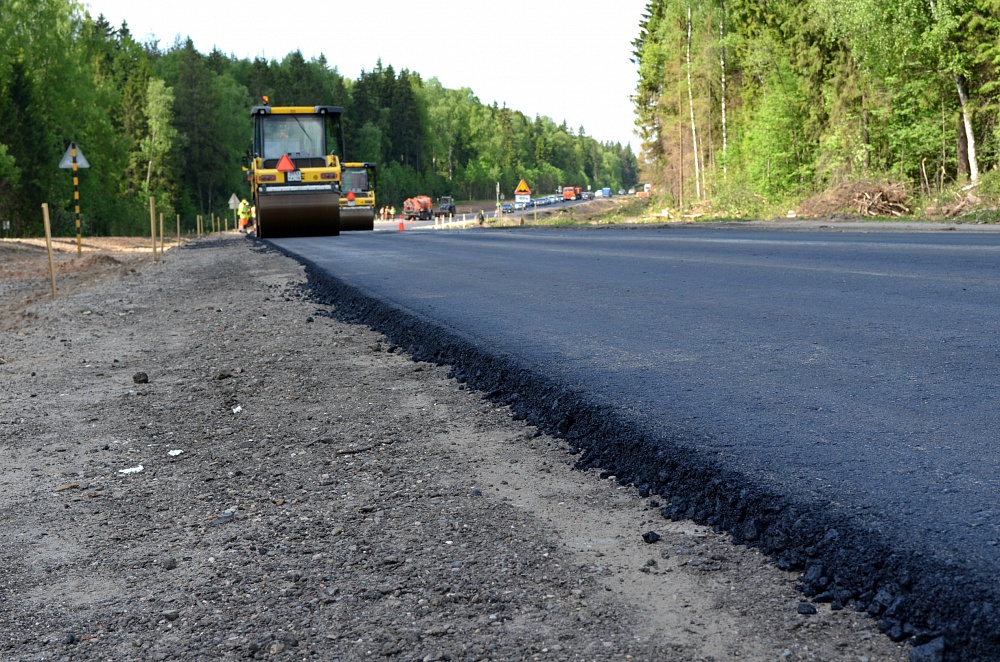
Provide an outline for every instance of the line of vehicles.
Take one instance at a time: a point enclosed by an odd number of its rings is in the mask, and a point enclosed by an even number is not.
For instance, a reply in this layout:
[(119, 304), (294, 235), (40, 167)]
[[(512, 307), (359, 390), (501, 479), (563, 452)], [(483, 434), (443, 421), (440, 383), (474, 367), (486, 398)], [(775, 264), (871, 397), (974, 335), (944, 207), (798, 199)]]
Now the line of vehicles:
[[(525, 202), (515, 202), (511, 210), (522, 210), (551, 205), (563, 202), (585, 200), (591, 200), (597, 197), (611, 197), (611, 190), (609, 186), (595, 191), (585, 191), (580, 187), (566, 186), (561, 188), (561, 194), (544, 196), (533, 198)], [(620, 190), (619, 195), (625, 192)]]

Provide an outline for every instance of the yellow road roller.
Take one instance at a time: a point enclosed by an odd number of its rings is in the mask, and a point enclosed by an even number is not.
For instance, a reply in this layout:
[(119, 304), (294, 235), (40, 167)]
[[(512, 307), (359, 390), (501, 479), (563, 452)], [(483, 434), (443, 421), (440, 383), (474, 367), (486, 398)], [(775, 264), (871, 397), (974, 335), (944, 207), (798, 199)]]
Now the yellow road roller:
[(343, 107), (333, 106), (303, 106), (273, 107), (266, 105), (252, 107), (253, 142), (249, 159), (248, 176), (256, 212), (256, 232), (258, 237), (267, 238), (295, 236), (337, 236), (341, 230), (340, 206), (342, 169), (340, 160), (335, 151)]
[(342, 231), (374, 231), (374, 222), (376, 215), (376, 202), (375, 198), (376, 178), (376, 164), (369, 162), (347, 162), (342, 164), (342, 194), (340, 198), (340, 218)]

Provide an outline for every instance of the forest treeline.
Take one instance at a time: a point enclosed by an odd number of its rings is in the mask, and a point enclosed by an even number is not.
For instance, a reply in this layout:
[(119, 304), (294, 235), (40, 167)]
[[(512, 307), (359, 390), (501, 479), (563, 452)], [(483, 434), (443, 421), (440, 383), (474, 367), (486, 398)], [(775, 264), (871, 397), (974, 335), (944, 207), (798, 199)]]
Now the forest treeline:
[(654, 0), (648, 3), (638, 38), (632, 44), (640, 76), (634, 101), (646, 161), (644, 172), (672, 202), (688, 207), (708, 198), (716, 207), (751, 214), (847, 182), (868, 179), (905, 183), (915, 195), (930, 198), (970, 182), (995, 193), (1000, 149), (1000, 74), (1000, 0)]
[(72, 175), (57, 167), (71, 140), (76, 142), (91, 166), (80, 174), (81, 212), (88, 235), (133, 234), (148, 231), (150, 195), (169, 219), (180, 213), (187, 228), (192, 228), (196, 214), (231, 214), (227, 204), (231, 194), (249, 195), (240, 163), (251, 141), (250, 108), (268, 94), (273, 105), (342, 105), (346, 158), (379, 163), (378, 202), (400, 206), (403, 198), (419, 194), (470, 199), (494, 197), (497, 181), (509, 198), (522, 177), (538, 192), (554, 192), (559, 185), (629, 188), (638, 181), (638, 164), (630, 146), (601, 141), (543, 116), (529, 117), (508, 107), (481, 103), (471, 89), (445, 89), (437, 80), (377, 62), (355, 80), (346, 78), (323, 56), (307, 61), (298, 50), (277, 61), (239, 59), (219, 52), (199, 53), (188, 38), (163, 49), (158, 43), (138, 43), (126, 26), (114, 27), (101, 16), (91, 17), (76, 0), (0, 0), (0, 220), (10, 220), (12, 236), (41, 233), (40, 203), (49, 202), (58, 233), (74, 232)]

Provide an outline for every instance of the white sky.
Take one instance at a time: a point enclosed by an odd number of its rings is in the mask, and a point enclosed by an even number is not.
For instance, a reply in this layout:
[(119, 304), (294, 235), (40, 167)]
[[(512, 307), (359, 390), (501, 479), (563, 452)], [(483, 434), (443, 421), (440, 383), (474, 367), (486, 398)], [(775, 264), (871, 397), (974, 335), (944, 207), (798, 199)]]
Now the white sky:
[(155, 37), (163, 49), (173, 45), (176, 36), (191, 37), (198, 51), (206, 55), (215, 47), (226, 54), (251, 59), (257, 56), (279, 60), (298, 48), (307, 60), (322, 54), (342, 75), (355, 80), (362, 70), (372, 70), (378, 58), (398, 71), (405, 68), (420, 74), (426, 80), (435, 77), (447, 88), (469, 87), (483, 103), (498, 102), (533, 117), (538, 113), (577, 131), (583, 125), (587, 134), (603, 142), (631, 143), (637, 153), (640, 141), (633, 133), (634, 112), (630, 99), (637, 81), (636, 66), (629, 60), (646, 0), (554, 0), (487, 2), (472, 0), (394, 0), (316, 1), (260, 0), (174, 0), (83, 0), (94, 18), (103, 13), (115, 28), (125, 20), (134, 37), (142, 42)]

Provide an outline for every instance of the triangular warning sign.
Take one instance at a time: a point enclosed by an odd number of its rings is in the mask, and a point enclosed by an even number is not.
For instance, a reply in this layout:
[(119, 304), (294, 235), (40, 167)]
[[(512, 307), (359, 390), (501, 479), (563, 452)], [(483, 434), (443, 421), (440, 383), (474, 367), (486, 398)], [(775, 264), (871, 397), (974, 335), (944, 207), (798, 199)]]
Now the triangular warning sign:
[(531, 191), (523, 178), (515, 190), (515, 195), (530, 195)]
[(75, 155), (77, 169), (85, 169), (90, 167), (89, 163), (83, 154), (81, 149), (77, 146), (75, 142), (71, 142), (64, 155), (59, 165), (60, 169), (71, 169), (73, 166), (73, 159)]
[(296, 169), (294, 164), (290, 158), (287, 154), (282, 156), (277, 165), (276, 168), (279, 172), (291, 172)]

